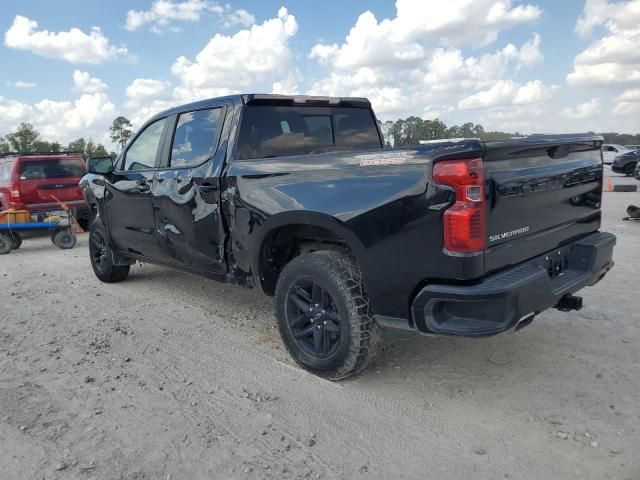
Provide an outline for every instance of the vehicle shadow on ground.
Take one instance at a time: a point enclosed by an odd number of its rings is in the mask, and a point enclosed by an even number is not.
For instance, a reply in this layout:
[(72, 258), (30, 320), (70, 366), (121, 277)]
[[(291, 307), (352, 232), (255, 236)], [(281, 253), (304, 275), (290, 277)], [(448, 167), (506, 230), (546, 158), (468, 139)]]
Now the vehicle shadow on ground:
[[(352, 380), (369, 388), (374, 388), (378, 385), (409, 380), (413, 383), (429, 385), (431, 391), (438, 382), (446, 389), (461, 382), (476, 389), (487, 388), (480, 384), (489, 377), (498, 377), (511, 384), (513, 388), (538, 382), (544, 382), (548, 375), (544, 359), (550, 344), (560, 330), (562, 335), (573, 336), (572, 330), (580, 327), (567, 322), (561, 323), (554, 320), (550, 325), (548, 315), (559, 315), (555, 313), (546, 313), (520, 332), (508, 332), (497, 336), (477, 339), (446, 337), (428, 337), (409, 331), (385, 329), (383, 334), (384, 342), (383, 350), (368, 371)], [(132, 266), (131, 274), (126, 283), (145, 282), (149, 289), (157, 291), (171, 285), (172, 291), (185, 301), (214, 312), (218, 310), (217, 304), (222, 301), (233, 306), (238, 315), (254, 319), (257, 328), (246, 329), (245, 334), (254, 337), (250, 343), (265, 345), (282, 351), (283, 347), (275, 326), (272, 298), (264, 296), (256, 289), (252, 290), (233, 285), (227, 285), (159, 266), (145, 264)], [(569, 361), (552, 367), (559, 378), (569, 374), (576, 366)], [(266, 344), (261, 339), (268, 328), (274, 338)], [(257, 316), (251, 314), (257, 310), (262, 313)]]

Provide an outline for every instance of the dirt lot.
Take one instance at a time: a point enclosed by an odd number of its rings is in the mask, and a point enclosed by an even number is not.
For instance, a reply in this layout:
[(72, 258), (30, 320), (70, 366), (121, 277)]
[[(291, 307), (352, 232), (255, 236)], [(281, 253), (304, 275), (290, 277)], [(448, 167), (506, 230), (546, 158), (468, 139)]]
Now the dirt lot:
[[(608, 193), (605, 197), (604, 229), (617, 234), (616, 267), (598, 286), (584, 291), (585, 308), (577, 313), (546, 312), (521, 332), (480, 340), (417, 337), (407, 332), (385, 332), (386, 348), (376, 365), (360, 377), (339, 383), (325, 382), (297, 368), (283, 349), (274, 324), (271, 302), (257, 293), (153, 266), (135, 266), (128, 281), (105, 287), (94, 278), (87, 259), (85, 235), (73, 251), (55, 250), (46, 238), (28, 239), (20, 250), (0, 258), (0, 479), (198, 479), (265, 478), (602, 479), (640, 479), (640, 306), (637, 287), (640, 264), (640, 222), (621, 222), (627, 203), (640, 204), (639, 193)], [(615, 176), (616, 183), (636, 182)]]

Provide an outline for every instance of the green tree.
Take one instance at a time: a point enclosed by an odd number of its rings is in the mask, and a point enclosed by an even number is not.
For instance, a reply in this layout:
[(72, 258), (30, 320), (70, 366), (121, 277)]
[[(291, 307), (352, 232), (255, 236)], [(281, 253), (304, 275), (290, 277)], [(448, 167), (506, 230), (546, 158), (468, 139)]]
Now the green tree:
[(69, 143), (67, 147), (67, 151), (72, 152), (76, 152), (80, 153), (84, 155), (85, 153), (87, 143), (85, 139), (83, 138), (79, 138)]
[(109, 154), (105, 148), (102, 144), (96, 144), (91, 138), (87, 139), (83, 138), (79, 138), (69, 143), (67, 147), (67, 151), (81, 153), (85, 159), (92, 157), (109, 156)]
[(130, 121), (126, 118), (122, 116), (118, 116), (113, 122), (112, 126), (110, 128), (110, 137), (113, 142), (119, 144), (122, 150), (126, 144), (129, 139), (133, 134), (132, 125)]
[(42, 140), (37, 140), (33, 145), (32, 151), (37, 152), (61, 152), (61, 145), (56, 142), (50, 142)]
[(11, 151), (20, 152), (27, 152), (34, 151), (37, 143), (40, 139), (40, 134), (30, 123), (21, 123), (16, 131), (6, 136), (6, 140)]
[(109, 156), (109, 154), (105, 148), (102, 144), (95, 144), (92, 139), (89, 139), (86, 146), (85, 153), (85, 158), (94, 157)]
[(10, 147), (8, 143), (5, 139), (4, 137), (0, 137), (0, 154), (8, 153), (10, 151)]

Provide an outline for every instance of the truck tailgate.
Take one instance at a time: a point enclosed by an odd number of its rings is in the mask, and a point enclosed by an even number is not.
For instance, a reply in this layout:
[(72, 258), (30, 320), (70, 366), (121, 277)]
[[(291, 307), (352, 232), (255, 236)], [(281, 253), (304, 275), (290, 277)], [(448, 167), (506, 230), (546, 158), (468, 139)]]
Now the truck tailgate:
[(602, 170), (601, 149), (602, 137), (587, 134), (583, 135), (568, 135), (532, 136), (504, 142), (487, 143), (484, 159), (484, 171), (488, 194), (486, 217), (486, 232), (485, 271), (489, 272), (518, 263), (553, 249), (598, 229), (600, 225), (600, 210), (602, 190)]

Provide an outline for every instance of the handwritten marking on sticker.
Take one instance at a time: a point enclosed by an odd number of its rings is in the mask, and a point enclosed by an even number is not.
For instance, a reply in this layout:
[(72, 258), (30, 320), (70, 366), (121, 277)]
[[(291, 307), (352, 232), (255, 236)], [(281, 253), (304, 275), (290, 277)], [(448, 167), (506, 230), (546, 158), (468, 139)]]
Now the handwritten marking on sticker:
[(355, 156), (359, 161), (359, 166), (395, 165), (404, 164), (412, 157), (406, 152), (388, 152), (390, 153), (385, 153), (361, 155)]

